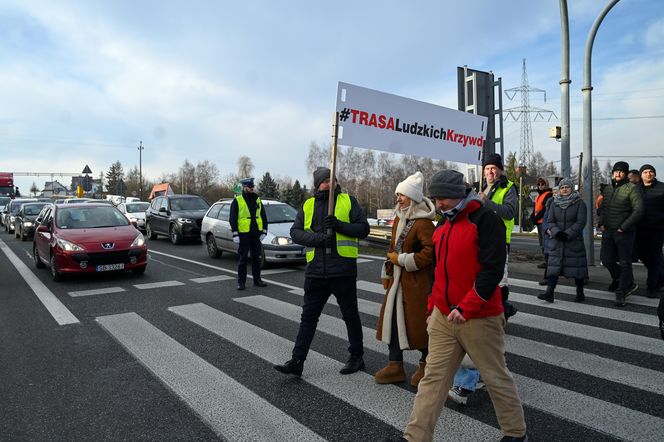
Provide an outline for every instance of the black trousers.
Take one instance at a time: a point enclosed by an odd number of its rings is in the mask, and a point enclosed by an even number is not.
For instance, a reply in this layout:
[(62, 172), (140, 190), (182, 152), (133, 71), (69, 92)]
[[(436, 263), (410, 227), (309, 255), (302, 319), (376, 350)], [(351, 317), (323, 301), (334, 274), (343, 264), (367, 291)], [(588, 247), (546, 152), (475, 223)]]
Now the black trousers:
[(658, 286), (664, 277), (661, 273), (662, 265), (662, 248), (664, 244), (664, 230), (644, 229), (637, 230), (636, 237), (639, 258), (648, 270), (647, 285), (647, 290), (656, 290)]
[(625, 293), (630, 289), (634, 281), (632, 267), (632, 251), (635, 235), (634, 231), (623, 232), (611, 231), (605, 231), (602, 236), (601, 249), (600, 254), (602, 263), (608, 270), (613, 280), (619, 281), (619, 290)]
[(303, 308), (299, 329), (292, 355), (294, 359), (305, 360), (315, 333), (320, 315), (330, 295), (334, 293), (347, 329), (349, 344), (350, 357), (359, 358), (363, 356), (363, 335), (361, 322), (358, 310), (356, 282), (356, 276), (351, 277), (319, 278), (305, 278), (304, 289), (305, 290)]
[(261, 280), (261, 264), (262, 246), (259, 238), (261, 234), (240, 234), (239, 236), (240, 240), (238, 252), (239, 256), (238, 263), (238, 283), (242, 284), (246, 283), (247, 265), (249, 258), (248, 256), (251, 252), (252, 270), (252, 275), (254, 279), (254, 282)]

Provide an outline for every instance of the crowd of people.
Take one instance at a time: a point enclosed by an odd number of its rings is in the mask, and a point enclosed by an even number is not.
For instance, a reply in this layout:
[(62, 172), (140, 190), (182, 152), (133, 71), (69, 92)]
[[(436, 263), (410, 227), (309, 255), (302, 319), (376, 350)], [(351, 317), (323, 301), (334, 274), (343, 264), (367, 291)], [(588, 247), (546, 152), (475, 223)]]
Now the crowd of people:
[[(429, 198), (423, 195), (424, 177), (419, 171), (403, 180), (395, 189), (396, 203), (391, 242), (381, 273), (385, 293), (379, 316), (376, 338), (387, 345), (388, 363), (373, 375), (377, 384), (405, 383), (407, 376), (402, 358), (405, 350), (419, 351), (421, 360), (409, 380), (417, 390), (409, 421), (399, 441), (430, 441), (447, 397), (463, 405), (476, 388), (486, 386), (505, 441), (528, 441), (522, 403), (505, 360), (505, 328), (508, 318), (518, 311), (509, 302), (507, 275), (511, 236), (516, 210), (516, 188), (504, 174), (501, 155), (488, 154), (483, 162), (484, 184), (477, 193), (463, 179), (463, 175), (455, 170), (441, 170), (428, 183)], [(347, 328), (349, 359), (339, 372), (345, 376), (364, 369), (362, 324), (358, 309), (356, 280), (359, 242), (370, 233), (366, 215), (356, 199), (344, 192), (327, 167), (314, 171), (314, 195), (302, 204), (290, 232), (294, 242), (305, 246), (307, 259), (301, 320), (290, 360), (273, 368), (284, 374), (301, 376), (322, 310), (331, 294), (335, 296)], [(611, 290), (616, 292), (616, 305), (624, 307), (626, 298), (638, 288), (632, 273), (632, 257), (634, 249), (648, 270), (647, 295), (652, 297), (663, 284), (662, 247), (664, 240), (664, 184), (657, 181), (654, 166), (644, 164), (639, 171), (640, 183), (630, 182), (628, 164), (619, 160), (613, 167), (611, 182), (602, 189), (598, 227), (602, 232), (601, 260), (612, 276)], [(570, 179), (561, 179), (556, 189), (550, 189), (545, 179), (540, 179), (533, 218), (545, 257), (546, 292), (537, 297), (551, 303), (560, 276), (576, 280), (576, 302), (585, 302), (583, 286), (589, 275), (583, 238), (587, 209)], [(251, 195), (252, 182), (243, 183), (246, 188), (238, 209), (239, 217), (248, 216), (247, 226), (238, 226), (239, 241), (250, 249), (254, 240), (266, 231), (261, 219), (260, 199)], [(246, 252), (240, 258), (243, 274), (238, 280), (238, 290), (245, 288)], [(664, 340), (664, 296), (658, 310)], [(254, 273), (254, 282), (261, 280), (259, 274)]]

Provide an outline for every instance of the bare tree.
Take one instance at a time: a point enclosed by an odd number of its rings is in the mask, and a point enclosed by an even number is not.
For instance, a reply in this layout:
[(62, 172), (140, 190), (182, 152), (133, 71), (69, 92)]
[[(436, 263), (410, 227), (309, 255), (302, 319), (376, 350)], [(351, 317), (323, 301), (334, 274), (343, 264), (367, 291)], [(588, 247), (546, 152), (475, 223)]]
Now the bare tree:
[(219, 172), (216, 165), (207, 160), (205, 160), (196, 164), (195, 173), (196, 188), (199, 194), (204, 195), (215, 185), (219, 177)]
[(182, 193), (197, 193), (195, 174), (195, 168), (193, 164), (186, 159), (180, 169), (179, 168), (178, 178), (180, 182)]

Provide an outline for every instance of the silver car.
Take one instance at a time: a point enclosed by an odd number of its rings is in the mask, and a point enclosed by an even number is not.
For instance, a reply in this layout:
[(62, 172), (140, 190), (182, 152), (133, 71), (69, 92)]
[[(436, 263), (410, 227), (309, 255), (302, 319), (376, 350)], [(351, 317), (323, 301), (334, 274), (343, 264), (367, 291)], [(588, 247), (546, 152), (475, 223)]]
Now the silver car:
[(145, 212), (150, 205), (151, 204), (147, 202), (137, 201), (132, 202), (120, 203), (117, 207), (130, 221), (130, 222), (135, 223), (136, 227), (141, 231), (145, 231)]
[[(294, 244), (290, 236), (290, 229), (298, 212), (291, 206), (275, 200), (261, 200), (266, 211), (268, 222), (268, 233), (262, 242), (262, 263), (302, 263), (306, 262), (305, 250), (303, 246)], [(207, 251), (210, 257), (217, 258), (224, 252), (229, 252), (237, 254), (238, 245), (232, 241), (232, 233), (229, 220), (230, 210), (232, 199), (220, 201), (212, 205), (203, 218), (201, 229), (201, 239), (206, 245)]]

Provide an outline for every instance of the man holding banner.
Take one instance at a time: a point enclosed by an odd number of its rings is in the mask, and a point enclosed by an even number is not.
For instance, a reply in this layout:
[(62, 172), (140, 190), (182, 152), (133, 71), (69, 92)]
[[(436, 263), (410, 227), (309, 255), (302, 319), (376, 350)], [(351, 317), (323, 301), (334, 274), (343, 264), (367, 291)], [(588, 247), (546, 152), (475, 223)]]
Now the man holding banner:
[[(358, 310), (356, 280), (357, 276), (357, 260), (359, 249), (359, 240), (365, 238), (369, 233), (369, 225), (363, 210), (355, 198), (342, 192), (335, 179), (330, 183), (331, 170), (320, 166), (314, 173), (314, 183), (315, 195), (303, 203), (290, 230), (291, 237), (294, 242), (305, 246), (307, 263), (305, 274), (303, 311), (297, 336), (291, 359), (281, 365), (275, 365), (274, 368), (281, 373), (301, 376), (304, 362), (306, 358), (317, 327), (318, 320), (330, 295), (334, 293), (348, 332), (350, 358), (340, 371), (341, 374), (350, 374), (364, 369), (362, 326)], [(328, 216), (328, 200), (330, 191), (336, 196), (332, 214)]]

